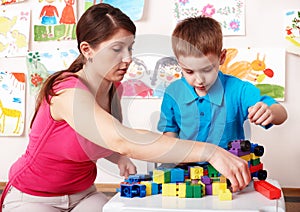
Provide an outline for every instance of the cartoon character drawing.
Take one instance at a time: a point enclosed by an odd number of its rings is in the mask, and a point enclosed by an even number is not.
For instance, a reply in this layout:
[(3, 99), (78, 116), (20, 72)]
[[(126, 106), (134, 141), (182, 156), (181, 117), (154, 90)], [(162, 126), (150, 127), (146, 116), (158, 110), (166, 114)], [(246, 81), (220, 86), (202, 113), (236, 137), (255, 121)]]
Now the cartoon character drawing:
[(142, 97), (148, 97), (153, 95), (153, 90), (145, 83), (141, 80), (140, 79), (144, 76), (144, 72), (145, 73), (149, 74), (149, 72), (146, 65), (143, 60), (134, 57), (132, 62), (129, 67), (126, 74), (125, 73), (124, 80), (121, 84), (122, 84), (123, 91), (122, 96), (133, 97), (137, 96)]
[(286, 26), (286, 32), (289, 37), (294, 38), (295, 36), (292, 31), (293, 31), (293, 28), (289, 26)]
[(269, 68), (266, 68), (265, 59), (265, 55), (262, 60), (260, 59), (259, 58), (259, 53), (257, 53), (257, 58), (251, 62), (247, 61), (239, 61), (235, 62), (230, 65), (229, 64), (236, 56), (238, 52), (238, 50), (233, 48), (229, 48), (228, 50), (227, 48), (226, 58), (224, 62), (220, 67), (220, 69), (223, 73), (232, 75), (237, 77), (241, 79), (248, 80), (252, 82), (260, 83), (264, 80), (266, 76), (271, 78), (275, 75), (274, 74), (273, 70)]
[[(166, 87), (172, 82), (180, 78), (181, 78), (181, 69), (177, 62), (177, 60), (173, 57), (163, 57), (156, 62), (156, 65), (153, 74), (151, 78), (151, 84), (152, 86), (156, 86), (154, 91), (153, 96), (158, 97), (162, 97)], [(157, 83), (158, 81), (158, 85), (156, 85)]]
[(11, 19), (7, 17), (1, 16), (0, 19), (0, 34), (4, 35), (3, 36), (7, 37), (7, 33), (11, 30), (16, 23), (17, 21), (17, 16), (15, 16)]
[(45, 5), (42, 9), (39, 18), (41, 18), (41, 24), (45, 25), (46, 27), (46, 34), (43, 34), (42, 37), (46, 37), (53, 38), (54, 36), (54, 29), (53, 25), (57, 25), (57, 21), (56, 17), (60, 17), (59, 16), (57, 9), (54, 5), (50, 5), (56, 0), (45, 0), (48, 4), (49, 5)]
[(60, 24), (64, 24), (65, 26), (65, 32), (63, 37), (62, 38), (62, 39), (71, 40), (72, 38), (72, 34), (74, 25), (76, 24), (74, 10), (73, 11), (73, 6), (75, 2), (75, 0), (64, 0), (66, 4), (62, 12), (60, 20)]
[(4, 107), (0, 98), (0, 108), (1, 112), (0, 117), (0, 133), (4, 133), (5, 129), (6, 119), (7, 117), (16, 118), (17, 118), (17, 120), (15, 128), (13, 132), (15, 134), (19, 134), (20, 124), (20, 120), (22, 115), (21, 111), (15, 109)]

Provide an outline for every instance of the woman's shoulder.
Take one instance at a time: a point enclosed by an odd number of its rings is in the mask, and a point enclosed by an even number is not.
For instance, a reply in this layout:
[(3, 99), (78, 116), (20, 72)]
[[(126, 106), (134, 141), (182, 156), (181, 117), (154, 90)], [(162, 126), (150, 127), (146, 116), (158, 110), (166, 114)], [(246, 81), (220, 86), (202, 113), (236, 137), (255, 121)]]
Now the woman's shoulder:
[(62, 74), (64, 75), (62, 79), (57, 81), (54, 85), (54, 87), (53, 87), (55, 92), (65, 89), (74, 88), (79, 88), (83, 89), (88, 90), (87, 86), (82, 82), (78, 76), (78, 75), (71, 73), (66, 73)]

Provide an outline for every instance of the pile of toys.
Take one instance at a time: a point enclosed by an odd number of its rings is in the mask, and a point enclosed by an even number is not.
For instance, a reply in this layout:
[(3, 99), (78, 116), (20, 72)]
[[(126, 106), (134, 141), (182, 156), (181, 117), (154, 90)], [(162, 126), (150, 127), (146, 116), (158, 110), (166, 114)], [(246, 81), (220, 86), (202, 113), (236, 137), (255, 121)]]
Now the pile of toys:
[[(120, 196), (129, 198), (138, 197), (144, 197), (149, 195), (162, 194), (162, 196), (177, 196), (181, 198), (200, 198), (206, 195), (214, 195), (218, 196), (219, 200), (232, 200), (232, 194), (229, 188), (231, 183), (212, 166), (208, 163), (200, 164), (196, 164), (180, 164), (173, 168), (167, 168), (163, 166), (154, 169), (152, 173), (148, 175), (143, 175), (139, 174), (135, 175), (130, 175), (126, 181), (120, 184)], [(236, 140), (228, 142), (228, 151), (235, 155), (240, 157), (247, 161), (248, 163), (252, 178), (254, 181), (254, 188), (261, 193), (270, 199), (276, 199), (281, 197), (281, 190), (277, 188), (264, 180), (267, 178), (267, 171), (263, 169), (263, 163), (261, 163), (260, 158), (264, 153), (264, 147), (246, 140)]]

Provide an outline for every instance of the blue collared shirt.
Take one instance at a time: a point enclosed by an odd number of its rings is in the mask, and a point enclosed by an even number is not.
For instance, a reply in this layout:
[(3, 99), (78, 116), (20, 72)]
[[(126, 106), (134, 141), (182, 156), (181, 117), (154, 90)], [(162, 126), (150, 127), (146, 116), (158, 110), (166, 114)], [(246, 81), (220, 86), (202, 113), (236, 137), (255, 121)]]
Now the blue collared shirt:
[(183, 139), (200, 141), (212, 143), (220, 146), (226, 149), (228, 141), (239, 139), (244, 139), (245, 135), (243, 126), (248, 117), (248, 108), (254, 105), (258, 102), (263, 102), (270, 106), (271, 105), (277, 103), (274, 99), (268, 96), (260, 96), (260, 90), (250, 83), (230, 75), (226, 75), (219, 71), (218, 78), (205, 97), (199, 97), (192, 86), (189, 85), (184, 77), (172, 83), (166, 88), (162, 102), (160, 119), (158, 123), (158, 130), (162, 132), (172, 132), (177, 133), (179, 138)]

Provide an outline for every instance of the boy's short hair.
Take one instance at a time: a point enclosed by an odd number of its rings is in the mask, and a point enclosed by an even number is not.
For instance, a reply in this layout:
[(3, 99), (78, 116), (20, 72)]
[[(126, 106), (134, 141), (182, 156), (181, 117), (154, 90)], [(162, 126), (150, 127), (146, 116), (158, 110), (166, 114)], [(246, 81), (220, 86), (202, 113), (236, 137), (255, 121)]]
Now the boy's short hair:
[(172, 45), (173, 51), (176, 57), (181, 56), (195, 56), (197, 57), (209, 54), (214, 54), (220, 56), (223, 46), (223, 38), (221, 26), (219, 22), (212, 18), (208, 17), (200, 16), (196, 16), (198, 17), (193, 17), (187, 18), (179, 22), (175, 28), (172, 35)]

